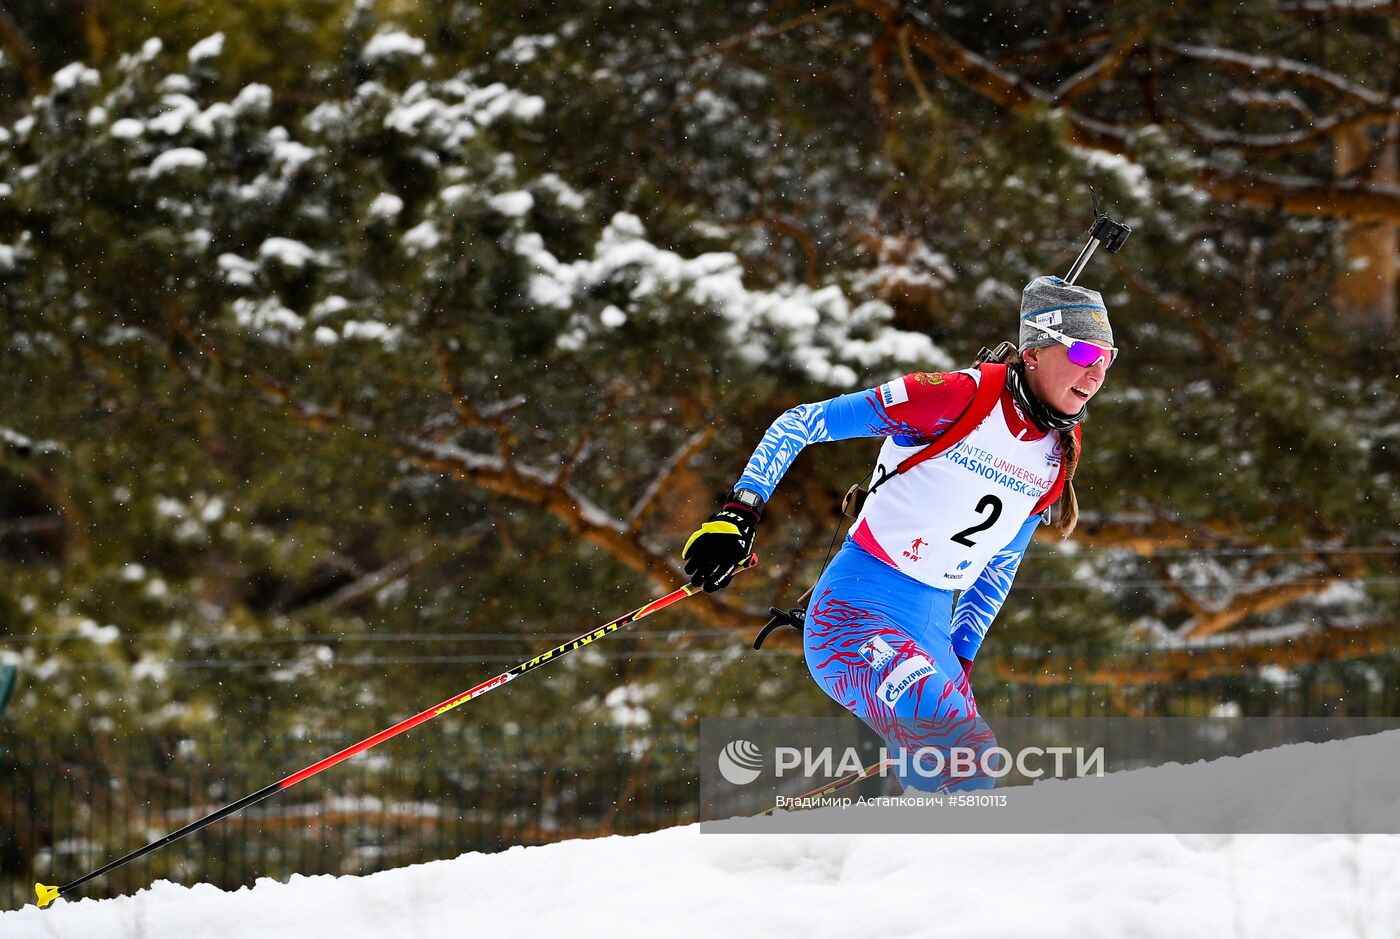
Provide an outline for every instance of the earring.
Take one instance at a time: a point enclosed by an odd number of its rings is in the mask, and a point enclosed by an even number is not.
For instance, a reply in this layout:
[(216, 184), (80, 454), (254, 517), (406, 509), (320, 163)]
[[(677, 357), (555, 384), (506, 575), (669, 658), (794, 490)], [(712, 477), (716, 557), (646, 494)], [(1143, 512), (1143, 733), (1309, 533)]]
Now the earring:
[(1027, 366), (1028, 370), (1035, 370), (1037, 366), (1033, 364), (1028, 364)]

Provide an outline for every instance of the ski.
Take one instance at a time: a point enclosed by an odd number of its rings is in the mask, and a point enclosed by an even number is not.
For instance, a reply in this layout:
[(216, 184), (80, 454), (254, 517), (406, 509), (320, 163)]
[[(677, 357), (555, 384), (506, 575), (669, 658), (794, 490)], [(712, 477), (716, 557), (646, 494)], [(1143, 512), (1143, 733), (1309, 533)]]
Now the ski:
[[(882, 772), (887, 768), (896, 764), (896, 760), (892, 758), (884, 758), (860, 770), (792, 798), (797, 803), (823, 798)], [(779, 811), (779, 807), (776, 805), (759, 813), (756, 817), (770, 816)], [(792, 808), (782, 808), (781, 811), (799, 811), (809, 807), (799, 804)]]

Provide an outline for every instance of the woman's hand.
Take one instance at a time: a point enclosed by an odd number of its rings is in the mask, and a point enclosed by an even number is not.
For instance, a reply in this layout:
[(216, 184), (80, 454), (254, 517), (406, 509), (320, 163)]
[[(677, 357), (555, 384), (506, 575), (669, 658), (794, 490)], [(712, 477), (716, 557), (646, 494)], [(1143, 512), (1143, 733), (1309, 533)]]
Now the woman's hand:
[(739, 564), (751, 555), (754, 538), (761, 514), (753, 509), (735, 502), (729, 502), (690, 536), (682, 552), (686, 573), (691, 575), (691, 585), (703, 585), (705, 592), (714, 592), (728, 586)]

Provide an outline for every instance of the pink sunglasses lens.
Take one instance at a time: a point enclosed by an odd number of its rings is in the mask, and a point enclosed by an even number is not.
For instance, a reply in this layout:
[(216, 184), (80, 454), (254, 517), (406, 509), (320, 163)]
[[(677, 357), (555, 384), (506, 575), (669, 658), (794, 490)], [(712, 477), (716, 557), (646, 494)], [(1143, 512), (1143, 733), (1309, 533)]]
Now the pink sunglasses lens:
[(1081, 367), (1087, 368), (1093, 366), (1100, 358), (1104, 359), (1106, 368), (1112, 365), (1115, 357), (1115, 353), (1091, 343), (1080, 341), (1075, 341), (1069, 346), (1067, 356), (1071, 362)]

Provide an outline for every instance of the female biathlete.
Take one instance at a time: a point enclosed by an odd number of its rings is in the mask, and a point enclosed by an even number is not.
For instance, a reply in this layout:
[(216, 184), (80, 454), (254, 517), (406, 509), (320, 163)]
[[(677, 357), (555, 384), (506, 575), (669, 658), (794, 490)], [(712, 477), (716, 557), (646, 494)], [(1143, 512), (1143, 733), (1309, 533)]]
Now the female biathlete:
[[(1080, 424), (1116, 355), (1106, 309), (1100, 293), (1046, 275), (1032, 280), (1022, 293), (1018, 354), (1009, 363), (943, 373), (915, 373), (869, 390), (791, 408), (771, 424), (722, 508), (690, 536), (682, 553), (691, 582), (713, 592), (728, 585), (739, 563), (749, 556), (766, 501), (798, 453), (809, 444), (860, 437), (885, 436), (869, 494), (841, 548), (813, 588), (804, 630), (805, 659), (811, 674), (828, 695), (875, 730), (901, 760), (897, 765), (903, 787), (927, 791), (990, 788), (995, 781), (975, 766), (996, 738), (978, 713), (968, 678), (978, 649), (1003, 602), (1036, 526), (1051, 517), (1063, 537), (1073, 531), (1078, 509), (1071, 483), (1080, 452)], [(909, 460), (950, 431), (958, 442), (931, 459)]]

